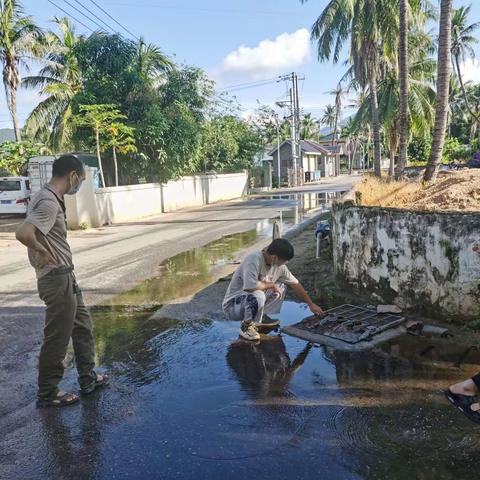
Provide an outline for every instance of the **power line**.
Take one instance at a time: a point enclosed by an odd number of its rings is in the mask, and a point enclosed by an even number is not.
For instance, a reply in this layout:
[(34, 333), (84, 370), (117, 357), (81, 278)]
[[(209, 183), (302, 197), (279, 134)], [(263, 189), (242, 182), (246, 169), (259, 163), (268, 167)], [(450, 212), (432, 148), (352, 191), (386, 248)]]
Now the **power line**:
[(274, 77), (272, 78), (259, 80), (257, 81), (247, 82), (239, 84), (227, 86), (219, 91), (232, 89), (234, 88), (255, 85), (259, 83), (274, 81), (275, 80), (276, 81), (280, 78), (278, 77)]
[(140, 38), (138, 37), (129, 30), (119, 22), (94, 0), (89, 1), (93, 4), (106, 15), (130, 35), (136, 39), (140, 41)]
[(74, 5), (69, 2), (68, 0), (64, 0), (64, 4), (65, 3), (68, 5), (81, 15), (88, 19), (91, 22), (97, 26), (100, 30), (104, 30), (104, 27), (97, 22), (93, 19), (91, 18), (79, 9)]
[(50, 3), (67, 15), (69, 17), (81, 25), (85, 27), (85, 28), (93, 33), (95, 33), (93, 29), (86, 25), (81, 21), (76, 18), (67, 11), (63, 9), (63, 8), (56, 4), (51, 0), (46, 0)]
[[(92, 15), (104, 25), (109, 29), (115, 33), (119, 33), (101, 18), (88, 8), (84, 5), (78, 0), (74, 0), (74, 1), (90, 14)], [(67, 0), (63, 0), (65, 1)]]
[(164, 5), (146, 4), (115, 2), (108, 2), (108, 5), (115, 6), (154, 8), (161, 9), (185, 11), (196, 11), (210, 13), (237, 13), (242, 14), (277, 15), (298, 15), (298, 12), (278, 11), (249, 10), (235, 9), (221, 9), (197, 7), (184, 7), (172, 5)]

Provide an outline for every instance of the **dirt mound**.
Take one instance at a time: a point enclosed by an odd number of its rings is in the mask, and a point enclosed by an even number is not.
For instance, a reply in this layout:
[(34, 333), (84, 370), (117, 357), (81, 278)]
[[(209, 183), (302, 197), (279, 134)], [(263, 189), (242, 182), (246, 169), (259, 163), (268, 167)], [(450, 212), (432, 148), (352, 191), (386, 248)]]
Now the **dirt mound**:
[(422, 211), (447, 211), (480, 212), (480, 169), (468, 169), (457, 172), (444, 172), (440, 173), (436, 182), (427, 184), (422, 183), (421, 180), (398, 182), (391, 182), (370, 177), (357, 184), (356, 189), (359, 193), (362, 205), (369, 206), (376, 206), (396, 208), (405, 208)]

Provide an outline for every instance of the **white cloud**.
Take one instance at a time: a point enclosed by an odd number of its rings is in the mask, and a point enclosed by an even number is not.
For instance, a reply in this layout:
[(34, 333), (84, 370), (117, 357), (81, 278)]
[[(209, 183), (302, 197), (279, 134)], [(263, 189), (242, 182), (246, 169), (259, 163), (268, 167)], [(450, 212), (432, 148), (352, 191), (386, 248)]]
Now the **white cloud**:
[(480, 83), (480, 61), (473, 59), (468, 59), (463, 63), (461, 65), (461, 69), (463, 80), (467, 82), (471, 81), (475, 83)]
[(225, 77), (240, 76), (254, 80), (262, 79), (267, 76), (285, 72), (292, 68), (303, 65), (311, 59), (311, 50), (310, 35), (308, 29), (302, 28), (293, 33), (283, 33), (277, 36), (274, 40), (268, 39), (262, 40), (257, 46), (251, 47), (246, 45), (242, 45), (235, 50), (229, 53), (224, 59), (221, 67), (219, 70), (220, 77)]

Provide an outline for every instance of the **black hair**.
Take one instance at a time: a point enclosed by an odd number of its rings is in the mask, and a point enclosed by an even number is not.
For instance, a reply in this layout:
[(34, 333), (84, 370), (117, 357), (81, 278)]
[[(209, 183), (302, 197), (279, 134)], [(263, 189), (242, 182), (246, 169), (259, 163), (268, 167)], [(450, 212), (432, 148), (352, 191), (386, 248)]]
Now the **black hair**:
[(83, 174), (84, 170), (84, 166), (82, 162), (75, 156), (71, 154), (64, 154), (56, 159), (53, 164), (52, 171), (52, 177), (64, 177), (73, 171), (75, 171), (79, 175)]
[(280, 238), (281, 239), (275, 239), (267, 248), (267, 252), (268, 254), (277, 256), (283, 260), (287, 260), (287, 261), (291, 260), (294, 256), (294, 248), (288, 240)]

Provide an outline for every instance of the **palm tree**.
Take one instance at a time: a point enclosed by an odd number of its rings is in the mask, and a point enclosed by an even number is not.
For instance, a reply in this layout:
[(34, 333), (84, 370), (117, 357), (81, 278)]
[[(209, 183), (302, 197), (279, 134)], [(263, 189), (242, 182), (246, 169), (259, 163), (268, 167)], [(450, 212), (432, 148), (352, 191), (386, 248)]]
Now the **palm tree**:
[(336, 110), (334, 105), (327, 105), (323, 111), (321, 118), (321, 123), (326, 126), (330, 128), (332, 132), (335, 124), (336, 114)]
[(35, 138), (41, 138), (46, 137), (46, 142), (52, 149), (57, 150), (64, 148), (69, 145), (74, 130), (72, 105), (74, 97), (82, 90), (82, 77), (76, 53), (76, 46), (81, 41), (81, 37), (76, 36), (74, 28), (70, 21), (66, 18), (55, 18), (54, 22), (60, 31), (60, 35), (49, 31), (46, 37), (46, 46), (47, 52), (44, 66), (36, 76), (30, 76), (25, 78), (21, 84), (26, 88), (40, 88), (40, 94), (47, 97), (35, 107), (27, 119), (26, 128), (28, 134)]
[[(407, 80), (409, 85), (407, 128), (417, 135), (422, 136), (430, 132), (434, 119), (433, 105), (435, 97), (433, 86), (435, 77), (436, 63), (431, 57), (431, 39), (423, 33), (412, 30), (409, 35), (409, 59), (410, 66)], [(393, 176), (395, 159), (400, 143), (400, 129), (401, 115), (400, 111), (401, 95), (401, 80), (398, 75), (398, 70), (395, 64), (382, 64), (383, 77), (378, 86), (379, 110), (379, 115), (385, 130), (385, 138), (388, 145), (390, 156), (390, 175)], [(359, 98), (360, 103), (355, 118), (355, 123), (359, 128), (369, 122), (371, 118), (371, 101), (367, 95)]]
[[(473, 46), (480, 42), (474, 35), (475, 31), (480, 27), (480, 22), (476, 22), (468, 25), (468, 20), (471, 10), (471, 4), (467, 7), (463, 6), (453, 12), (452, 23), (452, 40), (451, 51), (453, 67), (461, 88), (466, 107), (474, 119), (477, 115), (472, 111), (465, 88), (461, 71), (461, 63), (465, 61), (467, 57), (475, 59), (475, 51)], [(477, 117), (476, 121), (480, 121)]]
[(435, 122), (432, 147), (426, 170), (423, 178), (425, 182), (435, 180), (441, 163), (446, 133), (449, 108), (450, 60), (452, 41), (452, 4), (453, 0), (441, 0), (439, 39), (437, 77), (437, 86), (436, 105)]
[(300, 135), (302, 140), (308, 140), (312, 139), (315, 135), (316, 125), (311, 113), (307, 113), (303, 118), (301, 124), (301, 130)]
[(322, 61), (332, 59), (334, 63), (338, 62), (345, 42), (350, 39), (350, 60), (356, 82), (363, 88), (369, 88), (371, 103), (372, 124), (374, 144), (375, 174), (381, 177), (381, 148), (377, 90), (378, 85), (380, 58), (392, 57), (395, 50), (398, 36), (398, 9), (395, 2), (370, 0), (331, 0), (313, 25), (312, 30), (312, 38), (317, 41), (318, 58)]
[(151, 80), (155, 80), (160, 76), (174, 68), (174, 63), (156, 46), (152, 44), (146, 44), (143, 38), (140, 38), (137, 44), (135, 57), (135, 61), (137, 72), (143, 80), (147, 81)]
[[(409, 108), (408, 110), (409, 84), (408, 79), (409, 73), (408, 50), (408, 34), (409, 30), (408, 7), (408, 0), (399, 0), (399, 57), (398, 61), (400, 82), (400, 107), (399, 130), (399, 156), (397, 168), (397, 178), (402, 178), (407, 162), (407, 158), (409, 134)], [(393, 163), (391, 156), (390, 169), (390, 175), (393, 176)]]
[(38, 56), (42, 35), (40, 30), (34, 23), (30, 16), (25, 16), (21, 3), (17, 0), (0, 0), (0, 64), (2, 65), (3, 79), (6, 97), (6, 102), (11, 116), (15, 134), (16, 142), (21, 141), (21, 132), (17, 115), (17, 94), (18, 88), (21, 82), (20, 67), (28, 69), (27, 59)]
[(333, 90), (328, 93), (335, 97), (335, 118), (333, 135), (332, 140), (332, 145), (336, 145), (338, 140), (339, 122), (341, 118), (341, 113), (342, 109), (343, 99), (345, 92), (341, 84), (337, 84), (339, 85)]

